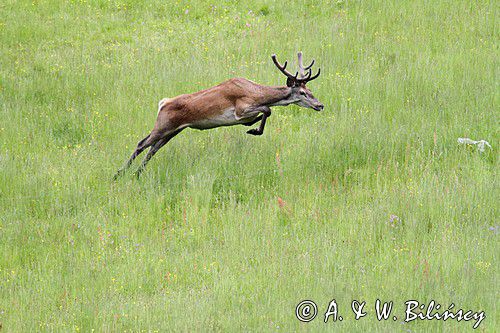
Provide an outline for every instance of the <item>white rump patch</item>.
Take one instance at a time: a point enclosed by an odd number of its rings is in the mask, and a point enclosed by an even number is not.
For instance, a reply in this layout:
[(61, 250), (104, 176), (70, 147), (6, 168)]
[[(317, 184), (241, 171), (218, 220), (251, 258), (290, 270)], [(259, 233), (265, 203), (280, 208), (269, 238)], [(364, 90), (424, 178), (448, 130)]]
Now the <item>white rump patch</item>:
[(169, 101), (172, 99), (168, 98), (163, 98), (163, 99), (159, 101), (158, 106), (158, 113), (162, 107)]

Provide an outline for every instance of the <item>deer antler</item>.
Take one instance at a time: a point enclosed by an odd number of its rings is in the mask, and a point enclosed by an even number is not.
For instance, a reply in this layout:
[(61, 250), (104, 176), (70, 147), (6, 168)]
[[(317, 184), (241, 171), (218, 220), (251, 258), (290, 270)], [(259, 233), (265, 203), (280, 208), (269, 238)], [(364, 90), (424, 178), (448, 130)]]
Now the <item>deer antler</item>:
[[(293, 75), (286, 70), (287, 62), (286, 60), (283, 65), (280, 65), (280, 64), (277, 59), (276, 54), (274, 54), (271, 56), (274, 63), (279, 70), (286, 76), (287, 76), (287, 86), (291, 87), (295, 81), (297, 80), (298, 73), (297, 71), (295, 75)], [(289, 83), (292, 84), (292, 85), (289, 85)]]
[(315, 60), (313, 59), (310, 65), (306, 67), (303, 66), (302, 56), (302, 52), (298, 52), (298, 61), (299, 69), (299, 74), (301, 78), (301, 79), (305, 77), (304, 72), (311, 69), (314, 64)]
[[(282, 65), (278, 62), (275, 54), (272, 55), (272, 59), (274, 63), (277, 67), (287, 78), (287, 86), (289, 87), (298, 86), (302, 84), (306, 84), (306, 83), (315, 79), (320, 75), (320, 68), (316, 75), (312, 76), (312, 69), (311, 69), (315, 62), (314, 58), (309, 66), (305, 67), (303, 65), (302, 56), (302, 52), (298, 52), (298, 58), (299, 72), (298, 70), (294, 76), (290, 72), (286, 71), (287, 61)], [(307, 71), (307, 74), (304, 72)]]

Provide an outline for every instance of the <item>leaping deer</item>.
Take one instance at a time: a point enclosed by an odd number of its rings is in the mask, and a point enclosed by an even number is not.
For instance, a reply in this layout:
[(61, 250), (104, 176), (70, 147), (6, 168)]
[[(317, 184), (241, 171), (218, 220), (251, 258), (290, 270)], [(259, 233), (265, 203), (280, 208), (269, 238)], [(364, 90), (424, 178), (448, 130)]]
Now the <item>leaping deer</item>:
[(250, 126), (261, 120), (260, 127), (246, 131), (252, 135), (262, 135), (267, 119), (271, 114), (270, 107), (294, 104), (320, 112), (325, 106), (317, 100), (305, 84), (315, 79), (320, 75), (320, 68), (314, 76), (312, 76), (313, 60), (309, 66), (304, 67), (302, 61), (302, 53), (298, 52), (298, 59), (299, 70), (294, 75), (286, 70), (287, 60), (282, 66), (278, 61), (274, 53), (272, 59), (277, 68), (287, 77), (286, 86), (264, 86), (243, 78), (233, 78), (218, 85), (192, 94), (185, 94), (172, 98), (165, 98), (159, 102), (157, 119), (152, 132), (139, 142), (134, 152), (122, 168), (115, 174), (114, 179), (118, 178), (132, 164), (133, 160), (147, 148), (151, 147), (135, 174), (139, 176), (152, 156), (162, 147), (185, 128), (192, 128), (202, 130), (224, 126), (241, 125)]

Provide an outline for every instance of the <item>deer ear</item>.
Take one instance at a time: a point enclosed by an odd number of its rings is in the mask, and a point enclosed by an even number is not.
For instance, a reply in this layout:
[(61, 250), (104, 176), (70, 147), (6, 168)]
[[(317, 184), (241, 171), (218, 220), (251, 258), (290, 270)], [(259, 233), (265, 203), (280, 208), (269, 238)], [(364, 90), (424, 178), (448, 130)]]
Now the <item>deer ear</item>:
[(287, 82), (286, 83), (287, 87), (294, 87), (296, 82), (295, 81), (295, 80), (291, 78), (287, 78)]

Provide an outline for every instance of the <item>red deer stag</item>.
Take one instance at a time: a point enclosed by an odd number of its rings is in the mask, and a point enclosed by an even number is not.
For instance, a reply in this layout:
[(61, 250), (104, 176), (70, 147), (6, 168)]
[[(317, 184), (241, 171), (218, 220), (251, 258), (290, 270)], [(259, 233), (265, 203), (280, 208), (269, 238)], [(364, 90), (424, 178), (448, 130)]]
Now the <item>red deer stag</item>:
[(243, 78), (233, 78), (211, 88), (194, 93), (181, 95), (173, 98), (165, 98), (159, 102), (157, 119), (152, 132), (139, 142), (135, 150), (127, 162), (115, 175), (114, 179), (118, 178), (131, 164), (135, 158), (147, 148), (151, 147), (135, 174), (139, 176), (152, 156), (162, 147), (185, 128), (192, 128), (202, 130), (224, 126), (240, 125), (250, 126), (261, 120), (260, 127), (246, 131), (252, 135), (262, 135), (267, 119), (271, 114), (270, 107), (294, 104), (319, 111), (325, 107), (313, 95), (310, 90), (306, 87), (306, 83), (315, 79), (320, 75), (320, 70), (312, 77), (313, 60), (309, 66), (304, 67), (302, 63), (302, 53), (298, 52), (298, 59), (299, 70), (294, 75), (286, 70), (287, 62), (281, 65), (273, 53), (272, 59), (277, 68), (287, 77), (286, 86), (263, 86)]

